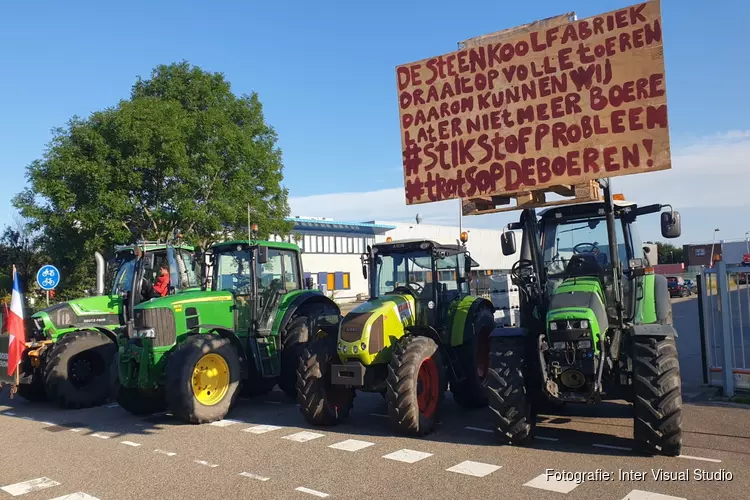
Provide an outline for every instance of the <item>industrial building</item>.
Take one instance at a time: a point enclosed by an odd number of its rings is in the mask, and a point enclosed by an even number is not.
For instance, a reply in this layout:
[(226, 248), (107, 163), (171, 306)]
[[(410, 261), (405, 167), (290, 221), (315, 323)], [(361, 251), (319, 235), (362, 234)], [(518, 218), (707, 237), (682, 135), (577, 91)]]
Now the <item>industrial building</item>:
[[(462, 230), (468, 233), (467, 247), (472, 257), (480, 265), (472, 270), (473, 276), (478, 277), (501, 273), (509, 270), (518, 259), (517, 255), (503, 256), (499, 245), (502, 229), (480, 229), (412, 223), (376, 221), (354, 222), (312, 217), (294, 217), (289, 219), (294, 225), (291, 234), (282, 240), (296, 243), (301, 249), (305, 277), (311, 277), (315, 285), (331, 293), (335, 300), (342, 302), (367, 298), (368, 293), (367, 282), (362, 273), (361, 257), (368, 245), (386, 241), (388, 237), (393, 240), (410, 239), (426, 239), (445, 244), (457, 244)], [(283, 238), (271, 236), (272, 240), (281, 241)]]
[(708, 267), (711, 263), (711, 258), (712, 252), (714, 262), (721, 260), (725, 261), (728, 265), (740, 265), (743, 261), (743, 256), (750, 253), (750, 243), (747, 239), (741, 240), (721, 240), (713, 242), (701, 242), (689, 244), (683, 246), (685, 265), (687, 267), (703, 266)]

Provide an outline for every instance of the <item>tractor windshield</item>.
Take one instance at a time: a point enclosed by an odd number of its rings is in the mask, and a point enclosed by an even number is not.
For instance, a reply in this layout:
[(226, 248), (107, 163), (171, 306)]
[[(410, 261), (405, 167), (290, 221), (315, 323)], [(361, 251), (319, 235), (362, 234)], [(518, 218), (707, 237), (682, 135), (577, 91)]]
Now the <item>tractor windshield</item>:
[(238, 295), (250, 295), (252, 288), (252, 262), (250, 258), (251, 254), (247, 249), (239, 249), (232, 251), (223, 251), (215, 255), (214, 265), (216, 269), (216, 274), (215, 289), (230, 291)]
[(431, 279), (432, 265), (432, 259), (430, 254), (423, 252), (408, 252), (389, 255), (378, 255), (376, 262), (376, 275), (377, 291), (379, 296), (392, 291), (397, 287), (405, 286), (419, 293)]
[(136, 261), (134, 257), (121, 261), (116, 273), (113, 284), (112, 295), (118, 295), (130, 291), (132, 288), (135, 272), (135, 265)]
[[(612, 257), (610, 252), (606, 222), (604, 218), (588, 218), (568, 219), (559, 221), (552, 219), (545, 222), (542, 245), (544, 264), (550, 277), (565, 275), (567, 266), (572, 256), (578, 254), (586, 254), (593, 255), (603, 270), (612, 265)], [(623, 234), (622, 223), (619, 219), (615, 225), (617, 237), (619, 258), (621, 262), (628, 263), (626, 244)]]

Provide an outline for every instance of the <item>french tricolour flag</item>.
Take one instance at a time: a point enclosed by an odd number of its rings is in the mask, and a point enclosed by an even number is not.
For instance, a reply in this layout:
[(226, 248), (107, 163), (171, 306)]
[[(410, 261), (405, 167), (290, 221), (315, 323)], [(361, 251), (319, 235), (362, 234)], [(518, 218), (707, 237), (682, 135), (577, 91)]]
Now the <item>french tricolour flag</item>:
[(15, 266), (13, 266), (13, 286), (10, 311), (7, 320), (7, 330), (9, 335), (8, 354), (8, 375), (12, 376), (20, 363), (23, 353), (26, 347), (24, 316), (23, 313), (23, 301), (18, 277)]

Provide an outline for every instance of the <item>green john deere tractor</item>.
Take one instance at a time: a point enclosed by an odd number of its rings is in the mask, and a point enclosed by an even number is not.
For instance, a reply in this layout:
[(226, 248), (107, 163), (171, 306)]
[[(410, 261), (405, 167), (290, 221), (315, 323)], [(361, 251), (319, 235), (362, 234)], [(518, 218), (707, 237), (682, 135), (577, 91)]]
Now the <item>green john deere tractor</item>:
[[(523, 444), (533, 436), (537, 411), (567, 403), (597, 403), (605, 399), (624, 399), (633, 403), (634, 439), (639, 449), (651, 454), (679, 455), (682, 441), (682, 406), (680, 373), (667, 280), (649, 267), (636, 224), (638, 217), (671, 209), (661, 213), (662, 237), (673, 238), (680, 236), (680, 216), (667, 205), (639, 206), (611, 193), (609, 181), (601, 181), (605, 201), (548, 208), (537, 215), (533, 209), (523, 210), (519, 223), (510, 224), (508, 230), (522, 230), (520, 260), (511, 268), (512, 279), (521, 292), (521, 328), (496, 329), (491, 336), (489, 388), (489, 407), (496, 434), (504, 443)], [(505, 231), (502, 238), (502, 250), (505, 255), (516, 253), (515, 232)]]
[[(426, 240), (405, 240), (376, 244), (362, 257), (365, 279), (369, 275), (370, 299), (347, 314), (341, 322), (337, 339), (327, 338), (311, 342), (303, 351), (297, 374), (297, 390), (300, 409), (306, 420), (315, 425), (332, 425), (347, 418), (352, 407), (356, 389), (383, 394), (387, 399), (389, 416), (393, 425), (402, 433), (422, 436), (432, 431), (438, 421), (443, 398), (448, 384), (455, 400), (464, 407), (481, 407), (487, 404), (485, 385), (487, 373), (489, 336), (494, 327), (493, 307), (490, 301), (469, 295), (468, 271), (477, 265), (470, 257), (464, 245), (444, 245)], [(466, 233), (461, 238), (465, 244)]]
[[(115, 246), (115, 256), (107, 267), (101, 253), (96, 252), (97, 272), (96, 295), (59, 303), (37, 312), (30, 318), (27, 345), (20, 367), (19, 395), (33, 401), (49, 399), (66, 408), (81, 408), (99, 405), (112, 396), (117, 380), (114, 359), (117, 349), (117, 328), (124, 324), (123, 297), (132, 287), (137, 272), (134, 245)], [(170, 271), (172, 290), (180, 290), (197, 285), (193, 271), (193, 248), (188, 246), (161, 243), (141, 242), (139, 248), (153, 259), (168, 263)], [(106, 267), (114, 271), (114, 283), (109, 294), (104, 296), (104, 279)], [(154, 277), (144, 276), (152, 284)]]
[(296, 366), (301, 347), (312, 337), (329, 335), (334, 336), (340, 319), (340, 310), (334, 302), (318, 290), (312, 290), (312, 279), (304, 280), (299, 248), (295, 244), (254, 240), (217, 243), (204, 255), (205, 283), (202, 290), (189, 291), (139, 304), (127, 325), (119, 349), (119, 385), (118, 402), (124, 409), (137, 414), (149, 414), (166, 409), (188, 423), (206, 423), (222, 419), (230, 410), (240, 392), (250, 395), (266, 393), (277, 384), (293, 398), (295, 394)]

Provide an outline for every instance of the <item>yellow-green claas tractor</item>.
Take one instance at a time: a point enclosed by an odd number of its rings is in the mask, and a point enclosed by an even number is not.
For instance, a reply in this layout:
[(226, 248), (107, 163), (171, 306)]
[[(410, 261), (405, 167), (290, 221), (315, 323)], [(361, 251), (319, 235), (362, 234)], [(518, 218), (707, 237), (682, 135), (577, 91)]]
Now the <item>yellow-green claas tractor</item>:
[(362, 259), (364, 277), (368, 278), (370, 299), (347, 314), (339, 325), (338, 337), (317, 340), (304, 347), (297, 372), (297, 393), (300, 409), (307, 421), (315, 425), (334, 425), (349, 416), (356, 390), (381, 393), (387, 398), (390, 421), (400, 432), (412, 435), (423, 435), (432, 431), (438, 421), (445, 391), (449, 386), (455, 400), (464, 407), (481, 407), (487, 404), (486, 389), (489, 336), (494, 327), (493, 306), (488, 300), (469, 295), (469, 270), (478, 265), (471, 259), (465, 246), (466, 232), (460, 236), (464, 244), (446, 245), (427, 240), (408, 240), (380, 243), (368, 248)]

